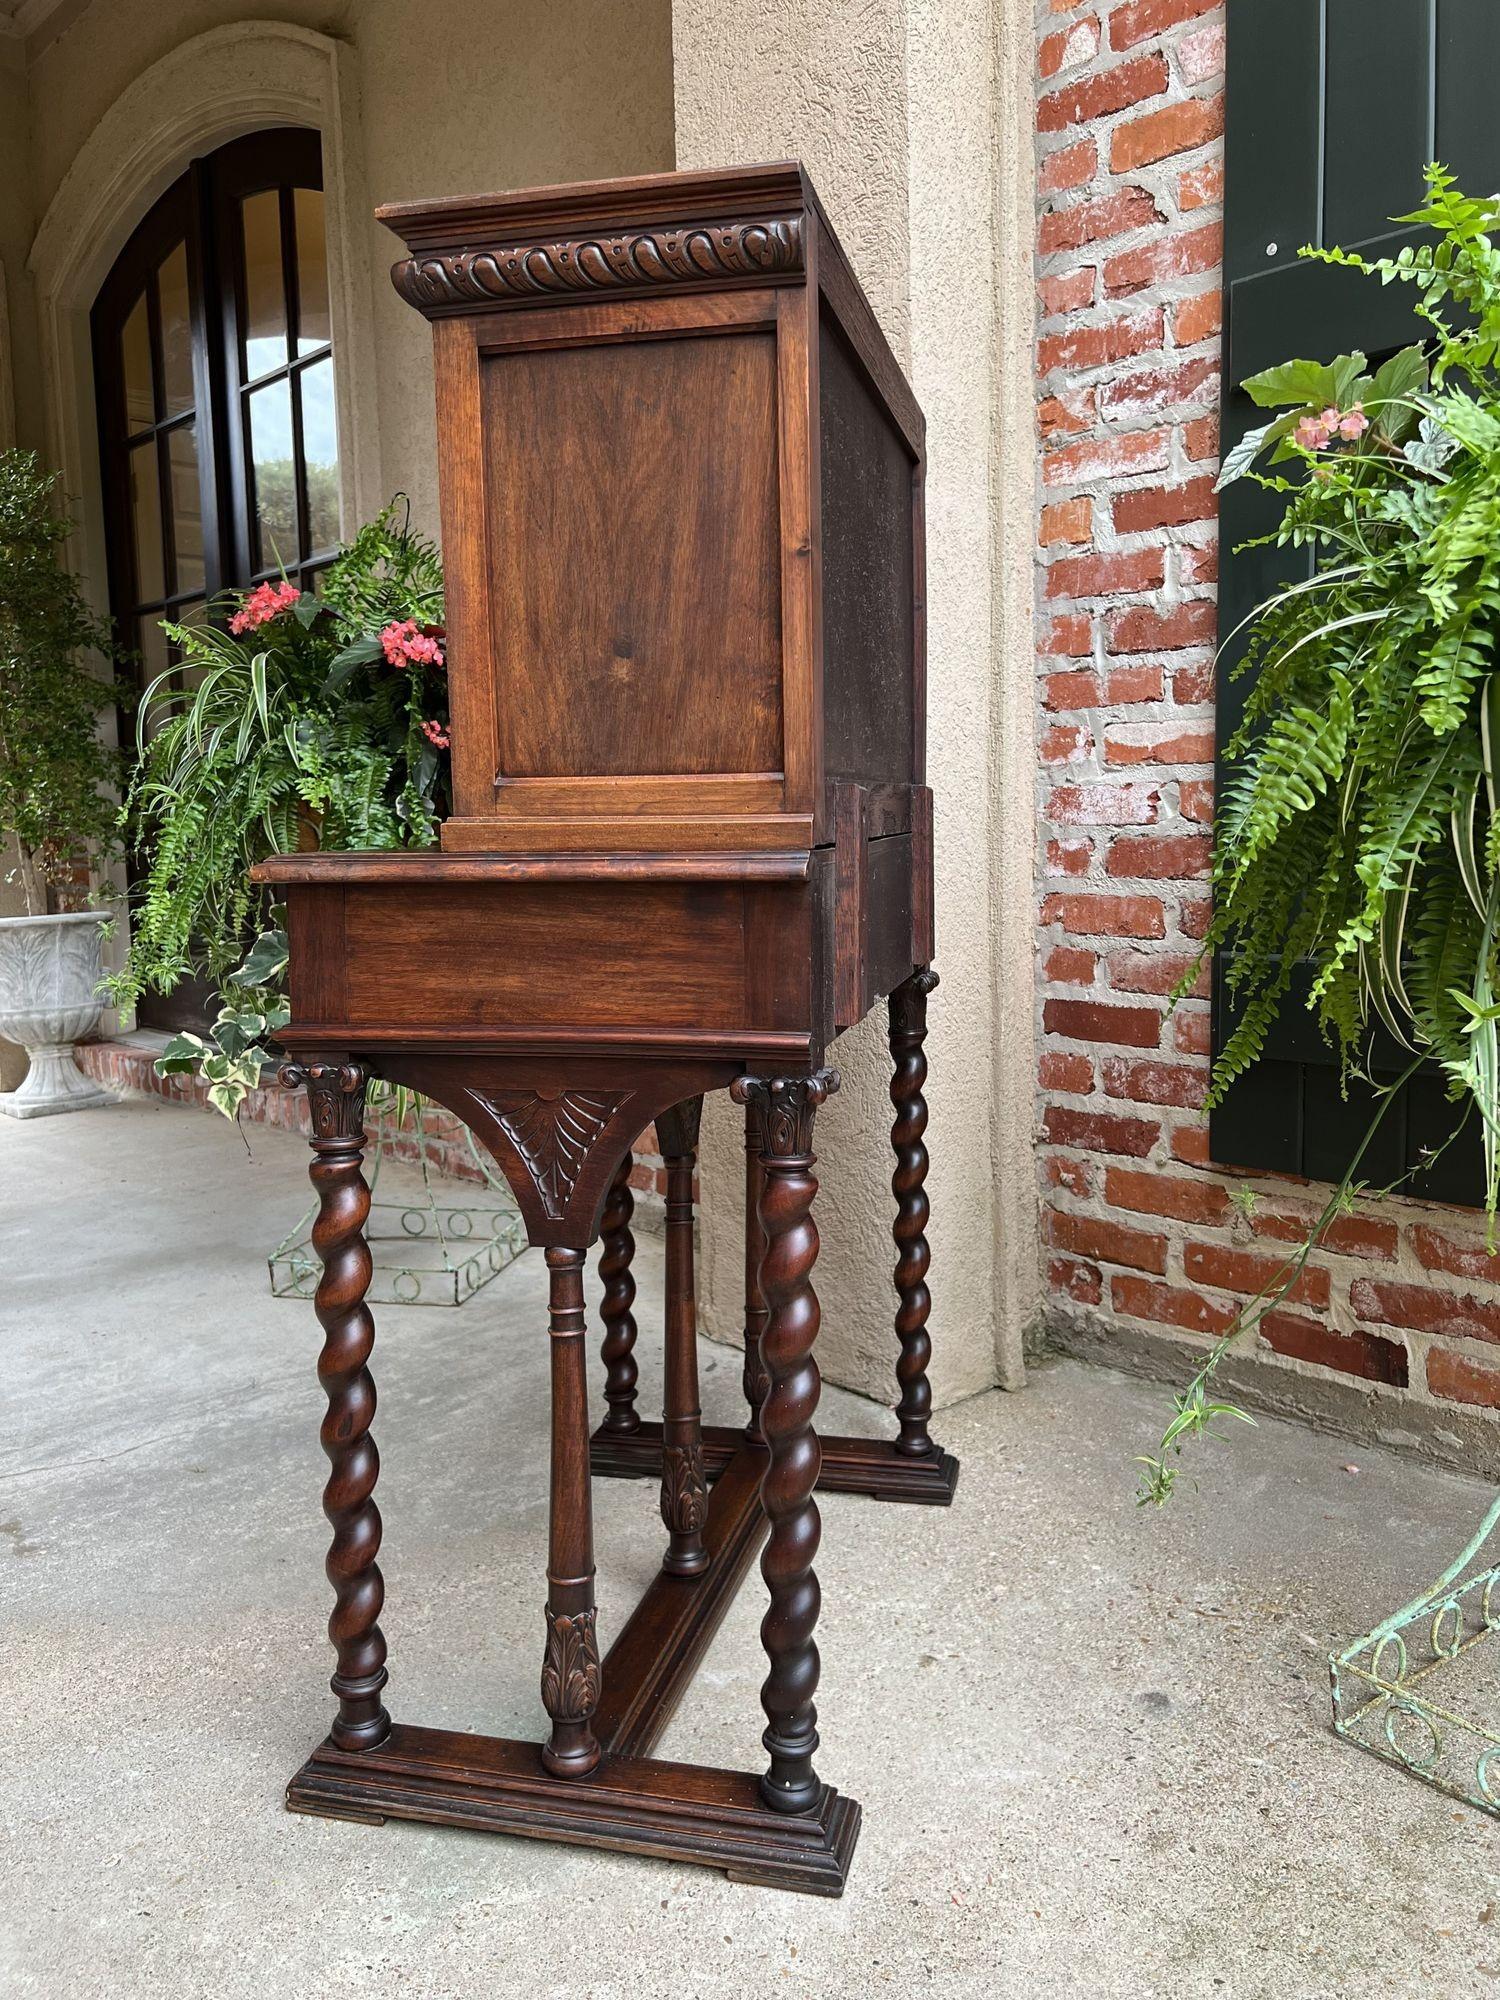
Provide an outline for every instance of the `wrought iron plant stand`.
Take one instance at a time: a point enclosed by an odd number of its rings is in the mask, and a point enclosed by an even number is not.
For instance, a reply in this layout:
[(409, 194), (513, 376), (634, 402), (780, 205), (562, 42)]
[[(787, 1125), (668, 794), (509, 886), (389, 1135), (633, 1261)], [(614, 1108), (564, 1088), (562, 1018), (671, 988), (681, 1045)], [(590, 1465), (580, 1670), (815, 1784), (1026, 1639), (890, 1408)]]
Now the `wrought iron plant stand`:
[[(287, 1792), (293, 1809), (377, 1821), (393, 1815), (707, 1862), (740, 1879), (835, 1896), (843, 1890), (861, 1811), (816, 1771), (818, 1488), (941, 1507), (952, 1499), (958, 1466), (929, 1436), (924, 1030), (932, 973), (931, 798), (924, 779), (923, 420), (801, 169), (776, 165), (383, 209), (407, 247), (396, 289), (433, 322), (451, 671), (454, 807), (438, 854), (285, 856), (262, 869), (288, 901), (293, 1015), (285, 1076), (310, 1094), (328, 1483), (337, 1717)], [(393, 1723), (386, 1708), (363, 1145), (367, 1072), (429, 1095), (472, 1126), (504, 1172), (550, 1279), (551, 1480), (541, 1696), (551, 1729), (539, 1745)], [(897, 1425), (888, 1441), (817, 1437), (814, 1120), (838, 1082), (827, 1045), (884, 998), (893, 1060)], [(746, 1142), (745, 1426), (702, 1425), (696, 1368), (692, 1192), (702, 1097), (719, 1088), (744, 1109)], [(761, 1544), (766, 1767), (757, 1774), (663, 1762), (651, 1753)], [(602, 1663), (596, 1642), (591, 1475), (658, 1478), (666, 1543), (660, 1570)], [(628, 1173), (632, 1143), (654, 1121), (667, 1171), (666, 1371), (661, 1421), (637, 1412)], [(589, 1435), (584, 1258), (598, 1240), (603, 1290), (604, 1420)]]

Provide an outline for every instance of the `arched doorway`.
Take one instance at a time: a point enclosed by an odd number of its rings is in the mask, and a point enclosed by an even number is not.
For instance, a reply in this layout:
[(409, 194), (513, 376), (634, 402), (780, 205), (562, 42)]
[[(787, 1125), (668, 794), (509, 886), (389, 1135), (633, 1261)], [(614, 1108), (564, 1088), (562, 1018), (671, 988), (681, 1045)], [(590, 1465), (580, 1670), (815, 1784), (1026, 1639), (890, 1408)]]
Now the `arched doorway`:
[[(252, 132), (198, 159), (158, 198), (120, 254), (94, 300), (91, 323), (110, 608), (122, 641), (136, 651), (142, 686), (176, 664), (160, 621), (189, 619), (217, 591), (283, 573), (308, 588), (335, 552), (341, 527), (334, 369), (320, 139), (305, 128)], [(194, 1023), (203, 997), (186, 982), (170, 996), (142, 998), (141, 1025), (162, 1029)]]

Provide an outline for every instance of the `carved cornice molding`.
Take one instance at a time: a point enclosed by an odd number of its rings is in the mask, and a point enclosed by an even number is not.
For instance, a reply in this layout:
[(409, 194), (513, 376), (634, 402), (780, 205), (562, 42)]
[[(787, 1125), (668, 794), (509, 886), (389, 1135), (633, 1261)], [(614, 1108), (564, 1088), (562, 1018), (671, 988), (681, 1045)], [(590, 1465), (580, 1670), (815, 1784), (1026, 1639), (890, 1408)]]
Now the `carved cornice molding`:
[(672, 227), (656, 225), (624, 233), (428, 251), (402, 259), (391, 270), (394, 287), (404, 299), (428, 315), (581, 293), (618, 294), (654, 292), (675, 287), (763, 281), (799, 274), (804, 270), (803, 217), (798, 213), (762, 219)]

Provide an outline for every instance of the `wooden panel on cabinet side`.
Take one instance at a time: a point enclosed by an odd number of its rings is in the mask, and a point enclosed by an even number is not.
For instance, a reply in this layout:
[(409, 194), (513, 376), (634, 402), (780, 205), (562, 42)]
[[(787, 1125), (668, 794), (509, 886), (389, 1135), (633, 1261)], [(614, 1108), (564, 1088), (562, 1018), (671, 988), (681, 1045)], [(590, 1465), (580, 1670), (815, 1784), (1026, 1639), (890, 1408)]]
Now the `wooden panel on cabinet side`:
[(287, 926), (289, 951), (299, 1010), (304, 1018), (321, 1021), (340, 1021), (345, 1015), (347, 1003), (347, 953), (345, 927), (345, 887), (340, 881), (308, 887), (287, 899)]
[[(607, 881), (725, 881), (798, 882), (807, 880), (811, 863), (810, 851), (740, 852), (541, 853), (492, 855), (452, 853), (408, 849), (297, 853), (272, 857), (255, 866), (251, 879), (257, 883), (323, 886), (383, 883), (429, 886), (436, 883), (485, 883)], [(342, 915), (337, 930), (342, 942)]]
[(820, 423), (825, 764), (830, 776), (874, 784), (911, 782), (914, 771), (913, 459), (828, 313), (820, 321)]
[(935, 949), (935, 910), (933, 842), (933, 795), (927, 785), (918, 785), (912, 792), (912, 961), (915, 968), (932, 965)]
[(483, 441), (481, 428), (478, 359), (475, 343), (462, 322), (450, 321), (434, 327), (434, 362), (437, 424), (442, 446), (439, 456), (439, 484), (445, 576), (444, 591), (452, 746), (451, 765), (454, 817), (459, 820), (490, 810), (499, 756), (496, 704), (492, 695), (494, 677), (483, 553), (487, 539)]
[(855, 354), (859, 357), (880, 399), (915, 458), (925, 452), (925, 420), (914, 395), (855, 276), (847, 256), (814, 190), (806, 183), (807, 199), (816, 219), (809, 245), (809, 271), (814, 275), (822, 301), (833, 314)]
[(782, 685), (786, 805), (791, 810), (814, 814), (816, 840), (825, 838), (822, 692), (817, 660), (821, 619), (821, 538), (818, 532), (816, 409), (819, 391), (817, 347), (806, 293), (785, 291), (778, 296), (777, 329), (779, 421), (778, 437), (783, 674)]
[(562, 890), (549, 883), (493, 885), (457, 883), (351, 885), (342, 891), (294, 889), (291, 906), (341, 892), (344, 904), (343, 955), (346, 985), (341, 1006), (334, 1006), (320, 970), (309, 977), (293, 943), (293, 1023), (346, 1021), (352, 1028), (440, 1021), (449, 1034), (488, 1028), (692, 1029), (708, 1033), (752, 1028), (806, 1030), (811, 1007), (807, 934), (813, 893), (807, 883), (576, 882)]
[(913, 970), (913, 842), (910, 835), (897, 835), (870, 841), (867, 846), (869, 915), (867, 942), (865, 1001), (866, 1008), (907, 979)]
[(441, 835), (444, 852), (490, 855), (534, 853), (643, 854), (664, 852), (799, 853), (812, 845), (814, 816), (793, 813), (659, 816), (645, 813), (626, 813), (614, 816), (456, 818), (444, 822)]
[(783, 769), (776, 426), (776, 344), (770, 332), (726, 333), (612, 345), (486, 353), (480, 361), (491, 591), (490, 608), (500, 762), (497, 779), (679, 773), (774, 773)]
[(865, 1010), (870, 921), (869, 826), (869, 794), (863, 786), (836, 780), (831, 786), (834, 833), (834, 1017), (841, 1028), (859, 1020)]
[(834, 849), (827, 847), (813, 851), (810, 887), (812, 912), (810, 966), (810, 1019), (814, 1040), (811, 1066), (816, 1068), (837, 1030), (834, 996), (835, 972), (834, 947), (836, 895)]

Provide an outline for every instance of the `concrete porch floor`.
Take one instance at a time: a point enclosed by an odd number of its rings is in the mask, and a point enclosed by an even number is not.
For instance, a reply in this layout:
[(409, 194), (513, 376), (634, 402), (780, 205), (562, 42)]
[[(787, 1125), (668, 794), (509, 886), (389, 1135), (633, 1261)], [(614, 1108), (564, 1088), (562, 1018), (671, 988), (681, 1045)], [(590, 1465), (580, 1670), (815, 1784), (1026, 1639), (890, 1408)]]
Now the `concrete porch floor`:
[[(6, 1255), (0, 1326), (0, 1993), (63, 1996), (577, 1996), (930, 1993), (936, 1996), (1322, 1996), (1500, 1992), (1500, 1828), (1330, 1736), (1324, 1653), (1407, 1597), (1463, 1544), (1489, 1497), (1483, 1486), (1391, 1458), (1272, 1423), (1200, 1456), (1201, 1482), (1161, 1517), (1134, 1508), (1129, 1458), (1159, 1430), (1165, 1392), (1070, 1362), (1041, 1366), (1024, 1396), (986, 1395), (942, 1414), (939, 1433), (964, 1462), (957, 1505), (948, 1513), (825, 1499), (820, 1768), (866, 1810), (849, 1890), (837, 1904), (736, 1886), (707, 1870), (393, 1823), (379, 1829), (287, 1815), (280, 1792), (330, 1715), (315, 1323), (308, 1304), (269, 1297), (263, 1259), (306, 1200), (302, 1143), (257, 1130), (252, 1161), (226, 1126), (201, 1114), (139, 1102), (0, 1130), (0, 1199)], [(408, 1720), (519, 1736), (537, 1733), (546, 1457), (543, 1267), (531, 1252), (462, 1310), (381, 1309), (376, 1344), (392, 1709)], [(752, 1574), (658, 1754), (757, 1768), (760, 1589)], [(654, 1568), (661, 1532), (648, 1485), (596, 1484), (601, 1639), (607, 1642)], [(708, 1415), (737, 1421), (738, 1366), (728, 1350), (701, 1347)], [(641, 1239), (642, 1327), (660, 1324), (660, 1246)], [(827, 1390), (827, 1426), (878, 1432), (883, 1412)], [(660, 1340), (642, 1334), (646, 1405), (655, 1399)]]

